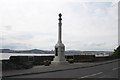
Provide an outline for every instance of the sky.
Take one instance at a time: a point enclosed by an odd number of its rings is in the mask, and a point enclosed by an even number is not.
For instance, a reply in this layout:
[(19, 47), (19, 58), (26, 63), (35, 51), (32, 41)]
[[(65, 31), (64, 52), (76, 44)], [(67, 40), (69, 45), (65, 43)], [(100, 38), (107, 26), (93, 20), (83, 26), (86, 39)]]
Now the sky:
[(50, 50), (54, 50), (54, 47), (57, 42), (58, 18), (58, 14), (62, 12), (62, 42), (65, 44), (66, 50), (77, 50), (86, 51), (90, 50), (99, 51), (113, 51), (118, 45), (118, 5), (117, 7), (118, 0), (67, 0), (0, 0), (0, 48), (12, 49), (19, 50), (33, 49)]

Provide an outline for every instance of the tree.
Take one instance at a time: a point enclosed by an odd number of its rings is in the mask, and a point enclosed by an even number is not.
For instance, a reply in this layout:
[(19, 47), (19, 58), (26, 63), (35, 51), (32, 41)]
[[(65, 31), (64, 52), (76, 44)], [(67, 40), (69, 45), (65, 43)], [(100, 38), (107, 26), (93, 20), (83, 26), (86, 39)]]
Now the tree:
[(120, 58), (120, 44), (115, 50), (114, 48), (114, 52), (113, 56)]

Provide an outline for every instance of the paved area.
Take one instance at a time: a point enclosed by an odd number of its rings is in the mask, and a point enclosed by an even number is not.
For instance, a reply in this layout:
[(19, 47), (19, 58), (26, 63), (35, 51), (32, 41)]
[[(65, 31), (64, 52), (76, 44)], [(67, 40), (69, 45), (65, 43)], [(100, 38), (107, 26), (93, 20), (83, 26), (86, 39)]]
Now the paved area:
[(77, 80), (77, 79), (86, 78), (118, 78), (118, 68), (119, 70), (118, 62), (113, 62), (111, 63), (102, 65), (90, 67), (84, 68), (74, 69), (61, 71), (51, 72), (39, 74), (24, 75), (9, 77), (10, 78), (73, 78)]
[(77, 63), (65, 65), (57, 65), (43, 66), (36, 66), (30, 69), (18, 70), (8, 71), (4, 71), (2, 74), (3, 77), (9, 77), (23, 75), (39, 74), (43, 73), (54, 72), (68, 70), (76, 69), (83, 68), (91, 67), (100, 65), (114, 62), (119, 61), (117, 60), (111, 60), (109, 61), (100, 62), (88, 63)]

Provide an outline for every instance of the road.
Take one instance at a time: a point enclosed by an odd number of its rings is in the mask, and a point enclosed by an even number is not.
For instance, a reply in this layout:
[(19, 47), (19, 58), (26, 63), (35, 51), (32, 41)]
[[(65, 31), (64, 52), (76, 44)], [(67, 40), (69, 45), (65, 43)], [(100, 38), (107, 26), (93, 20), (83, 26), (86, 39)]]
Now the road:
[[(72, 78), (76, 79), (85, 78), (118, 78), (118, 69), (120, 69), (120, 66), (118, 66), (118, 62), (115, 62), (107, 64), (91, 67), (87, 68), (83, 68), (71, 70), (62, 71), (54, 72), (44, 73), (40, 74), (26, 75), (11, 77), (14, 78)], [(120, 64), (120, 61), (119, 62)]]

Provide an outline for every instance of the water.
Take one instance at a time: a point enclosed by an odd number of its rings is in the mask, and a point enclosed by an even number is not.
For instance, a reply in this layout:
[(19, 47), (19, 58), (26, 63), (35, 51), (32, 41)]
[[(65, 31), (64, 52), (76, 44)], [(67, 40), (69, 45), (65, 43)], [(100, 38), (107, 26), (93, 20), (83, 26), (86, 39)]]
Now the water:
[[(0, 53), (0, 60), (7, 60), (11, 57), (9, 56), (54, 56), (54, 54), (42, 54), (28, 53)], [(91, 53), (92, 54), (88, 53), (90, 54), (83, 53), (81, 54), (66, 54), (69, 55), (95, 55), (97, 57), (102, 57), (109, 56), (109, 54), (97, 54), (93, 53), (95, 54)]]

